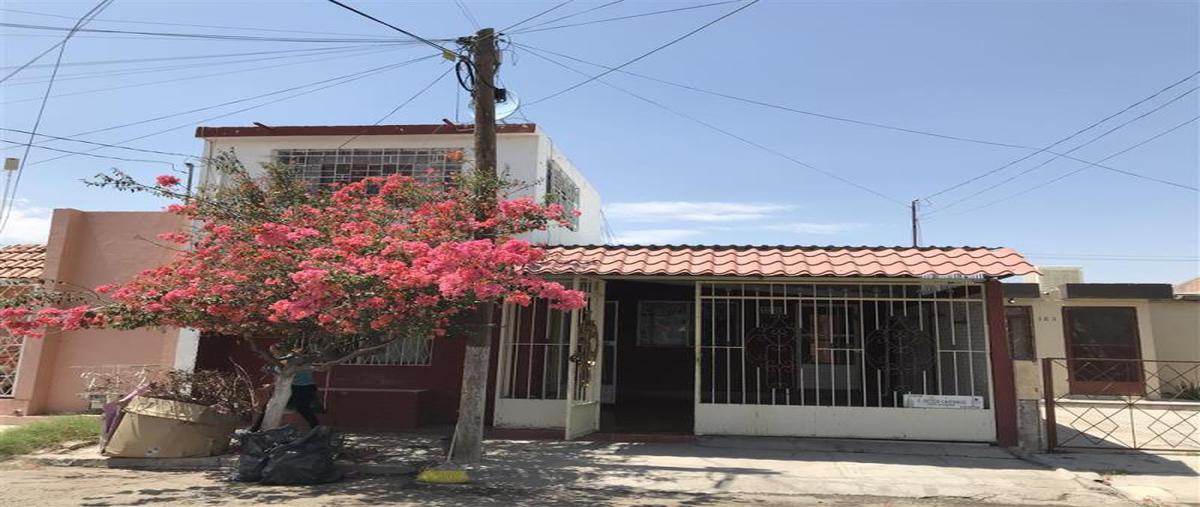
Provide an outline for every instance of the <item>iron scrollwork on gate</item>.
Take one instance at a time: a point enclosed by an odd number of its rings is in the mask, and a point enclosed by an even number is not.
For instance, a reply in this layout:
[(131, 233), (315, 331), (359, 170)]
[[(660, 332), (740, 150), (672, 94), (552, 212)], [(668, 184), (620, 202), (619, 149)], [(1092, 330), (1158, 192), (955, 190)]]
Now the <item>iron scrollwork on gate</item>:
[(902, 315), (891, 315), (878, 328), (868, 333), (864, 344), (867, 367), (875, 371), (882, 386), (881, 392), (910, 393), (925, 392), (928, 372), (937, 370), (936, 346), (930, 333), (921, 329), (916, 318)]
[(759, 325), (746, 334), (746, 345), (749, 363), (763, 374), (761, 387), (782, 389), (791, 387), (795, 377), (796, 365), (795, 361), (797, 340), (795, 318), (786, 314), (772, 312), (761, 315)]

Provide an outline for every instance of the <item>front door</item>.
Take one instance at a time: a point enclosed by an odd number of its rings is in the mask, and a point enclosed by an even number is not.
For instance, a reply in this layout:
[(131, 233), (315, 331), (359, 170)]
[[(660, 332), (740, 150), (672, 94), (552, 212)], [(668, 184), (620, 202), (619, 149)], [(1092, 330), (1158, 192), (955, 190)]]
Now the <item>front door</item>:
[(574, 289), (585, 292), (588, 301), (584, 308), (571, 311), (567, 396), (565, 424), (565, 438), (569, 440), (581, 437), (599, 430), (600, 418), (601, 367), (603, 363), (603, 345), (605, 313), (604, 280), (576, 278), (573, 282)]
[(1070, 393), (1081, 395), (1144, 395), (1145, 390), (1136, 312), (1134, 307), (1064, 307), (1063, 311), (1068, 362)]

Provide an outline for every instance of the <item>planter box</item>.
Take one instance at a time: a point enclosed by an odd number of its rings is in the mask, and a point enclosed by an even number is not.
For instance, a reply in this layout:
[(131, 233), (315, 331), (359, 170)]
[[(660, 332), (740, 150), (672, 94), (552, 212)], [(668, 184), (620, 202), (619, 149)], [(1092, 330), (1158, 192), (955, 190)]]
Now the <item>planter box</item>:
[(238, 423), (237, 418), (231, 415), (222, 414), (209, 407), (190, 403), (151, 398), (136, 397), (124, 409), (124, 414), (117, 428), (101, 452), (109, 456), (136, 458), (176, 458), (213, 456), (223, 454), (228, 450), (232, 433)]

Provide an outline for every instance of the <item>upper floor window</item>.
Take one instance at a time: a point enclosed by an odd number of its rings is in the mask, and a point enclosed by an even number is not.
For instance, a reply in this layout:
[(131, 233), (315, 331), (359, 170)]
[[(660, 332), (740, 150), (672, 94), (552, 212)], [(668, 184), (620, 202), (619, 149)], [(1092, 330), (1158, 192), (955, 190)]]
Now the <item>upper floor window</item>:
[(462, 148), (389, 148), (385, 149), (280, 149), (274, 151), (274, 159), (278, 162), (297, 167), (303, 178), (315, 186), (327, 185), (335, 183), (351, 183), (369, 177), (384, 177), (398, 174), (413, 177), (419, 181), (448, 183), (454, 175), (461, 172), (463, 167)]
[(579, 208), (579, 202), (580, 194), (578, 185), (552, 160), (548, 162), (547, 177), (547, 187), (546, 194), (548, 203), (556, 203), (563, 207), (566, 220), (570, 223), (571, 230), (578, 227), (579, 218), (575, 213)]

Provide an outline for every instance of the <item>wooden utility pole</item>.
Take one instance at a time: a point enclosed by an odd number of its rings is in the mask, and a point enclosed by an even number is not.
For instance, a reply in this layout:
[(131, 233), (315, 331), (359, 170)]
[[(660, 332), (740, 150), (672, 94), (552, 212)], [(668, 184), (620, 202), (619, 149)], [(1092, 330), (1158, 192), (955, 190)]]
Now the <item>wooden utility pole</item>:
[(910, 205), (911, 213), (911, 223), (912, 245), (914, 248), (919, 246), (919, 238), (918, 213), (919, 199), (911, 201)]
[[(467, 338), (465, 350), (463, 375), (458, 417), (450, 455), (451, 461), (457, 463), (478, 463), (481, 458), (487, 383), (492, 335), (493, 305), (484, 303), (477, 311), (478, 329)], [(481, 177), (493, 179), (497, 177), (496, 133), (495, 110), (496, 94), (494, 86), (498, 59), (497, 45), (493, 28), (485, 28), (478, 31), (472, 41), (471, 63), (474, 73), (473, 89), (475, 170)], [(484, 207), (494, 206), (497, 197), (490, 185), (481, 185), (482, 190), (490, 195), (475, 196)]]

